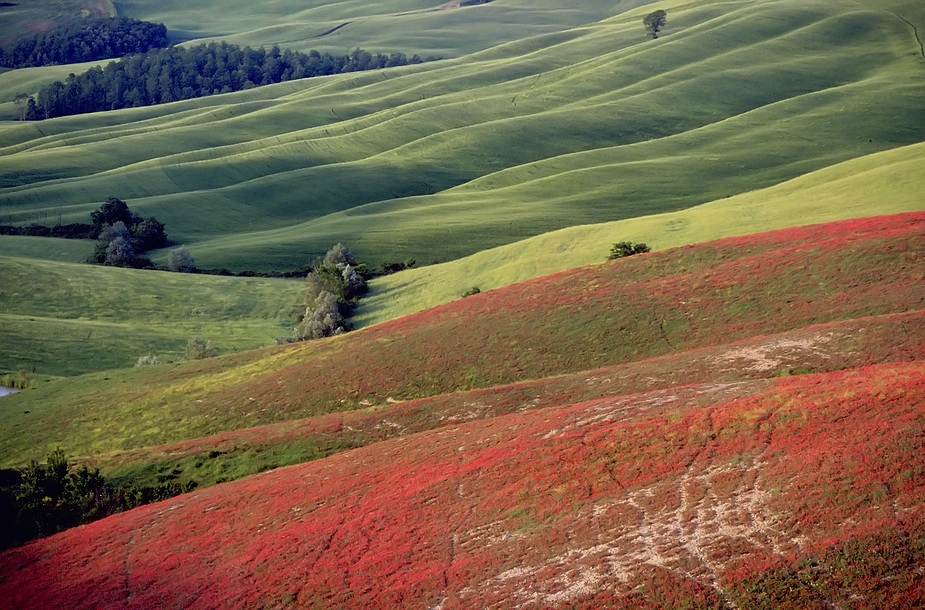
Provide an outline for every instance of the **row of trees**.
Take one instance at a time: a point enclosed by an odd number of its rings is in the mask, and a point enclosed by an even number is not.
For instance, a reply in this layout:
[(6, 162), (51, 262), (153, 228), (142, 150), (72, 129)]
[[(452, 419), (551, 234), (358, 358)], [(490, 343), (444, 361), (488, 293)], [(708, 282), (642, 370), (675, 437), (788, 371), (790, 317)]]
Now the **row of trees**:
[(0, 470), (0, 549), (22, 544), (33, 539), (50, 535), (68, 528), (98, 520), (112, 514), (171, 497), (190, 491), (195, 487), (194, 483), (181, 484), (165, 476), (158, 485), (143, 487), (120, 485), (105, 479), (97, 469), (91, 470), (84, 466), (76, 468), (69, 464), (66, 455), (60, 449), (51, 453), (43, 465), (34, 461), (25, 470)]
[(26, 120), (33, 120), (98, 111), (145, 106), (236, 91), (295, 79), (405, 65), (423, 61), (416, 55), (409, 59), (402, 53), (374, 54), (358, 49), (347, 55), (337, 56), (312, 50), (309, 54), (287, 50), (283, 52), (276, 46), (269, 50), (238, 46), (222, 42), (199, 45), (190, 48), (172, 47), (126, 57), (103, 68), (95, 67), (80, 75), (71, 74), (64, 82), (58, 81), (42, 88), (35, 97), (22, 95), (16, 101), (19, 117)]
[(118, 17), (105, 19), (93, 19), (62, 27), (22, 40), (11, 46), (0, 49), (0, 67), (19, 68), (85, 62), (120, 57), (130, 54), (144, 53), (155, 48), (162, 48), (168, 46), (167, 31), (165, 25)]

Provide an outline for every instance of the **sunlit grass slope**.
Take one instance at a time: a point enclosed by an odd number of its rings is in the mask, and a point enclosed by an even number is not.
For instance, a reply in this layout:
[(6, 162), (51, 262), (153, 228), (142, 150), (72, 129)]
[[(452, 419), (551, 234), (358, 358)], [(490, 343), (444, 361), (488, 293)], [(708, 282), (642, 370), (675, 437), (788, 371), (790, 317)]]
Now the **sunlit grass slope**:
[(0, 464), (21, 463), (60, 446), (73, 455), (85, 456), (195, 438), (211, 434), (369, 406), (589, 370), (840, 320), (925, 309), (925, 272), (920, 264), (925, 246), (923, 213), (833, 223), (713, 242), (581, 268), (469, 297), (434, 309), (338, 337), (184, 364), (106, 372), (47, 384), (3, 399), (0, 432)]
[(925, 421), (925, 363), (915, 362), (796, 377), (767, 384), (708, 384), (527, 411), (387, 441), (303, 465), (284, 468), (140, 508), (0, 554), (0, 595), (16, 608), (182, 607), (491, 608), (730, 608), (917, 608), (925, 604), (921, 567), (925, 557)]
[(361, 304), (354, 321), (359, 325), (367, 325), (391, 319), (456, 299), (473, 285), (485, 290), (604, 260), (615, 242), (628, 240), (645, 243), (656, 250), (732, 236), (807, 224), (925, 209), (925, 147), (924, 143), (870, 155), (810, 173), (782, 184), (679, 211), (593, 225), (570, 227), (438, 265), (409, 270), (396, 275), (378, 278), (371, 282), (371, 293)]
[(53, 238), (18, 236), (5, 236), (0, 236), (0, 256), (7, 256), (79, 263), (84, 263), (93, 252), (94, 244), (87, 240), (70, 240)]
[(458, 392), (221, 433), (202, 438), (94, 456), (85, 461), (109, 477), (151, 487), (167, 478), (182, 484), (194, 484), (199, 488), (278, 467), (299, 463), (392, 438), (475, 420), (574, 402), (698, 384), (733, 385), (752, 380), (786, 375), (827, 372), (869, 365), (925, 359), (925, 310), (854, 319), (809, 327), (686, 352), (569, 374), (464, 392)]
[(164, 23), (175, 36), (198, 41), (217, 39), (254, 46), (278, 44), (281, 48), (329, 50), (347, 50), (358, 47), (373, 51), (416, 53), (424, 56), (454, 57), (486, 48), (500, 43), (586, 24), (651, 3), (652, 0), (625, 0), (617, 3), (604, 0), (587, 0), (575, 5), (564, 5), (553, 0), (503, 0), (476, 7), (452, 8), (440, 0), (390, 0), (372, 3), (355, 0), (318, 0), (311, 2), (285, 0), (259, 5), (244, 0), (185, 2), (177, 0), (129, 0), (118, 3), (119, 14)]
[[(183, 358), (187, 341), (197, 336), (212, 341), (221, 353), (271, 345), (277, 337), (290, 335), (305, 288), (301, 281), (257, 278), (232, 278), (110, 268), (73, 263), (5, 256), (0, 251), (0, 370), (34, 372), (57, 375), (71, 375), (133, 365), (142, 355), (156, 355), (165, 360)], [(0, 249), (7, 239), (15, 238), (0, 237)], [(62, 240), (42, 240), (67, 243)]]
[(152, 108), (52, 120), (36, 125), (5, 125), (0, 131), (0, 213), (21, 221), (40, 210), (79, 220), (108, 196), (115, 194), (166, 223), (172, 236), (188, 243), (202, 265), (238, 268), (294, 267), (338, 241), (346, 241), (364, 260), (447, 260), (563, 227), (673, 211), (774, 184), (847, 159), (921, 141), (925, 135), (925, 61), (911, 24), (923, 23), (923, 9), (914, 4), (877, 0), (851, 5), (783, 0), (775, 2), (697, 3), (671, 5), (670, 32), (653, 42), (640, 27), (645, 7), (589, 26), (517, 41), (449, 61), (373, 73), (344, 75)]

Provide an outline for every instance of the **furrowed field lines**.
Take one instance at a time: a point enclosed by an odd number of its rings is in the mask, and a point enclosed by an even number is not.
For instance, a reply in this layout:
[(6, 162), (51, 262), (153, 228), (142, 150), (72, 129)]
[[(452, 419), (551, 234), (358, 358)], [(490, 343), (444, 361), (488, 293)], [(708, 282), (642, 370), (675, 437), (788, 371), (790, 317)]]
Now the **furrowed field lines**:
[[(676, 210), (777, 183), (844, 160), (923, 140), (922, 85), (925, 73), (910, 26), (889, 10), (889, 2), (870, 0), (867, 12), (823, 3), (759, 2), (678, 6), (675, 32), (656, 42), (640, 37), (639, 11), (579, 29), (514, 42), (454, 60), (362, 75), (346, 75), (151, 108), (46, 121), (41, 126), (9, 124), (0, 129), (0, 170), (5, 177), (0, 213), (21, 221), (38, 211), (60, 212), (70, 221), (114, 193), (167, 223), (205, 265), (238, 268), (294, 267), (338, 241), (348, 241), (364, 260), (446, 260), (558, 228)], [(920, 10), (904, 7), (901, 16), (917, 24)]]
[(301, 50), (328, 49), (347, 50), (358, 47), (388, 51), (399, 49), (407, 53), (452, 57), (476, 51), (508, 41), (586, 24), (635, 8), (640, 2), (613, 3), (591, 0), (578, 6), (564, 6), (551, 0), (515, 1), (460, 8), (427, 0), (390, 0), (372, 5), (354, 0), (306, 3), (288, 1), (275, 3), (273, 10), (256, 10), (253, 4), (240, 1), (224, 2), (219, 7), (206, 2), (193, 4), (172, 1), (131, 0), (120, 4), (120, 12), (137, 18), (162, 22), (187, 37), (200, 40), (219, 39), (255, 46), (276, 44)]
[[(441, 307), (339, 337), (147, 371), (111, 372), (69, 380), (67, 386), (55, 383), (4, 399), (4, 426), (0, 431), (0, 464), (42, 456), (46, 449), (65, 444), (72, 454), (89, 455), (166, 443), (237, 429), (385, 403), (492, 386), (615, 365), (840, 320), (925, 309), (925, 279), (921, 263), (925, 241), (925, 214), (912, 213), (786, 230), (646, 254), (563, 273), (462, 299)], [(145, 392), (126, 396), (124, 388), (143, 386)]]
[[(743, 382), (782, 375), (829, 371), (890, 362), (925, 360), (925, 310), (826, 324), (727, 345), (544, 379), (393, 403), (276, 424), (265, 425), (182, 442), (91, 457), (88, 464), (101, 469), (106, 476), (154, 486), (164, 475), (179, 483), (195, 482), (199, 488), (273, 468), (307, 461), (391, 438), (506, 414), (624, 394), (628, 413), (675, 402), (670, 396), (690, 390), (677, 387), (695, 384), (718, 384), (728, 389), (725, 394), (754, 390), (759, 384)], [(630, 394), (649, 391), (648, 398)]]
[(867, 607), (889, 607), (900, 599), (914, 607), (924, 601), (918, 568), (923, 560), (925, 478), (918, 476), (925, 467), (925, 365), (916, 361), (780, 380), (747, 396), (724, 397), (721, 386), (700, 388), (714, 397), (710, 407), (682, 394), (677, 403), (627, 417), (616, 398), (528, 411), (383, 442), (305, 465), (284, 468), (131, 511), (0, 554), (0, 593), (17, 607), (86, 606), (102, 603), (141, 608), (179, 602), (190, 608), (296, 603), (303, 606), (372, 607), (599, 607), (610, 603), (642, 608), (658, 604), (725, 607), (803, 606), (806, 599), (850, 608), (860, 595)]

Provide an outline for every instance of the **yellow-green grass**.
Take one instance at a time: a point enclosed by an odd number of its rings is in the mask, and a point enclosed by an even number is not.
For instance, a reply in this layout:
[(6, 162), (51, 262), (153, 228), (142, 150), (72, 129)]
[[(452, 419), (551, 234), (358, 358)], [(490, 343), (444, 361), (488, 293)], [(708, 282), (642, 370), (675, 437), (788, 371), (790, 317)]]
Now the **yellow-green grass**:
[(473, 391), (448, 394), (246, 429), (182, 442), (96, 456), (89, 461), (106, 475), (153, 487), (164, 475), (181, 483), (193, 482), (200, 487), (277, 467), (316, 459), (341, 451), (399, 436), (524, 410), (701, 383), (726, 384), (791, 374), (818, 373), (891, 362), (921, 360), (925, 355), (925, 311), (838, 322), (628, 364)]
[(482, 294), (415, 315), (329, 339), (275, 347), (194, 362), (108, 371), (51, 382), (3, 399), (0, 405), (0, 465), (40, 458), (59, 445), (73, 455), (87, 456), (180, 441), (245, 428), (447, 393), (489, 387), (616, 365), (841, 320), (925, 309), (922, 268), (922, 213), (795, 229), (680, 248), (577, 269)]
[(16, 257), (79, 263), (85, 262), (92, 253), (94, 248), (94, 243), (89, 240), (75, 240), (41, 237), (15, 236), (1, 235), (0, 240), (0, 256), (12, 256)]
[(227, 2), (198, 2), (130, 0), (118, 3), (119, 14), (164, 23), (174, 36), (201, 41), (219, 39), (253, 47), (274, 45), (306, 51), (310, 49), (342, 51), (360, 47), (371, 51), (416, 53), (425, 56), (455, 57), (504, 42), (590, 23), (647, 4), (649, 0), (633, 0), (613, 3), (603, 0), (589, 0), (578, 5), (565, 5), (554, 0), (504, 0), (481, 6), (441, 10), (442, 0), (390, 0), (374, 3), (357, 0), (331, 0), (306, 3), (295, 0), (281, 0), (269, 6), (238, 0)]
[(364, 260), (447, 260), (563, 227), (673, 211), (778, 183), (835, 163), (925, 139), (925, 61), (910, 23), (922, 22), (922, 8), (879, 0), (848, 6), (782, 0), (778, 2), (672, 4), (672, 31), (654, 42), (641, 35), (641, 9), (586, 27), (522, 40), (450, 61), (372, 73), (342, 75), (151, 108), (57, 119), (36, 125), (7, 125), (0, 130), (0, 212), (22, 221), (40, 210), (80, 221), (107, 196), (116, 195), (167, 223), (169, 234), (188, 244), (202, 265), (236, 268), (291, 268), (345, 240)]
[(485, 251), (454, 261), (406, 271), (372, 280), (370, 293), (362, 302), (353, 320), (358, 327), (374, 324), (457, 299), (465, 290), (475, 287), (486, 290), (576, 267), (603, 261), (614, 243), (626, 240), (645, 243), (656, 250), (707, 241), (719, 238), (823, 222), (925, 209), (925, 147), (923, 143), (862, 157), (811, 173), (775, 186), (723, 199), (680, 211), (599, 224), (572, 227)]
[[(291, 335), (305, 287), (299, 280), (223, 277), (121, 269), (89, 265), (0, 255), (0, 370), (57, 375), (71, 375), (133, 365), (143, 355), (155, 355), (164, 360), (182, 360), (188, 340), (197, 336), (210, 341), (223, 354), (272, 344), (276, 338)], [(9, 238), (0, 237), (0, 245)]]

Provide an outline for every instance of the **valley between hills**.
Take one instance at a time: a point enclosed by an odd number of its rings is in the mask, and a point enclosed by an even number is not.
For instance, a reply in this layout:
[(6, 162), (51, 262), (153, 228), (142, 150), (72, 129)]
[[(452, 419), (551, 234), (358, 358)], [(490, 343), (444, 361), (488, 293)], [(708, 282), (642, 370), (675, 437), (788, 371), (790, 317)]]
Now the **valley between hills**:
[[(48, 87), (112, 60), (0, 68), (0, 236), (0, 384), (21, 390), (0, 398), (0, 604), (15, 608), (845, 608), (925, 607), (925, 52), (925, 6), (914, 0), (815, 1), (593, 0), (570, 7), (546, 0), (437, 5), (418, 0), (246, 3), (44, 0), (0, 5), (0, 47), (117, 17), (164, 24), (171, 46), (209, 49), (280, 62), (287, 57), (392, 57), (394, 65), (369, 66), (170, 101), (168, 80), (150, 82), (164, 103), (42, 118)], [(363, 298), (340, 295), (322, 338), (304, 340), (320, 287), (345, 286), (358, 271), (365, 281)], [(166, 239), (141, 251), (143, 219), (156, 218)], [(120, 227), (103, 219), (117, 199), (131, 207)], [(652, 32), (651, 16), (660, 9), (667, 20)]]

